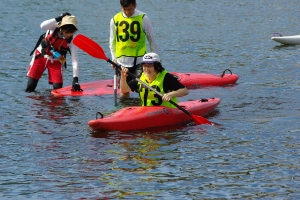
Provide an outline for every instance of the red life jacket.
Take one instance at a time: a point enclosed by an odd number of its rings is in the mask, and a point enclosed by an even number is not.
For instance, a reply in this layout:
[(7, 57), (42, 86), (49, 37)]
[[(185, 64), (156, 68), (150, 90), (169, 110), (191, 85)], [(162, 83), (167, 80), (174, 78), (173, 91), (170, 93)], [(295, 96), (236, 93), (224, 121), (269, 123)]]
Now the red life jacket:
[(51, 56), (53, 56), (53, 53), (50, 51), (55, 51), (59, 52), (62, 56), (66, 57), (67, 52), (70, 51), (68, 45), (72, 40), (74, 38), (64, 39), (59, 37), (59, 30), (57, 27), (53, 33), (46, 36), (42, 41), (42, 53)]

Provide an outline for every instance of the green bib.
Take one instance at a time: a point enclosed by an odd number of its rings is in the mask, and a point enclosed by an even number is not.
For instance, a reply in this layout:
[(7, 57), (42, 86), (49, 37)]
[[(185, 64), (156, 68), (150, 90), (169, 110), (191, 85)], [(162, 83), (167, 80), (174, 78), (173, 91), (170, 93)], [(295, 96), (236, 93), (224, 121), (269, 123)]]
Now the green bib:
[[(142, 104), (142, 106), (168, 106), (166, 107), (176, 108), (174, 105), (166, 101), (163, 101), (161, 97), (157, 94), (151, 90), (145, 87), (140, 83), (138, 81), (138, 90), (139, 94)], [(148, 84), (148, 85), (156, 90), (162, 94), (165, 94), (165, 90), (164, 92), (163, 87), (164, 78), (167, 72), (168, 71), (164, 70), (160, 73), (159, 73), (155, 80)], [(143, 72), (140, 78), (141, 81), (146, 82), (146, 77), (144, 73)], [(171, 100), (176, 103), (177, 103), (177, 98), (172, 98)]]
[(116, 57), (118, 58), (122, 56), (131, 57), (140, 57), (144, 55), (147, 51), (146, 44), (146, 35), (143, 29), (142, 24), (144, 14), (143, 14), (129, 18), (127, 18), (123, 17), (122, 12), (120, 12), (114, 16), (114, 20), (116, 35)]

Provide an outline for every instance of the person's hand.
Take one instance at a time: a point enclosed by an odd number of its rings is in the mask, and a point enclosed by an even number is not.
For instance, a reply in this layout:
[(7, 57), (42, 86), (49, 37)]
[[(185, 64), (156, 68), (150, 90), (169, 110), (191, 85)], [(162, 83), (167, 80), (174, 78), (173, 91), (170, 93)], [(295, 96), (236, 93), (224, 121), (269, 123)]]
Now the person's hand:
[(162, 98), (162, 100), (166, 101), (170, 101), (172, 97), (169, 93), (165, 93)]
[(71, 14), (67, 12), (63, 13), (59, 16), (54, 19), (58, 22), (62, 21), (62, 18), (65, 16), (70, 16)]
[(73, 77), (72, 87), (72, 91), (84, 91), (80, 88), (80, 84), (78, 82), (78, 77)]
[[(112, 69), (115, 69), (115, 67), (112, 63), (111, 65)], [(117, 64), (118, 64), (116, 59), (114, 59), (113, 62)]]
[(121, 70), (121, 75), (126, 77), (127, 75), (128, 77), (127, 71), (128, 73), (128, 68), (121, 66), (122, 72)]

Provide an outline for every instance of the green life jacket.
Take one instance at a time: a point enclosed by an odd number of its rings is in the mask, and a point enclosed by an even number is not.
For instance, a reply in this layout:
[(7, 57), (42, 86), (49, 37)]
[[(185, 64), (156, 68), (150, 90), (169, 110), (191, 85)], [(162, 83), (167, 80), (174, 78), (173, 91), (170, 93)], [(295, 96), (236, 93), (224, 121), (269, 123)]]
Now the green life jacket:
[(123, 17), (122, 12), (120, 12), (114, 16), (114, 20), (116, 35), (116, 57), (118, 58), (122, 56), (131, 57), (140, 57), (144, 55), (147, 51), (146, 44), (146, 35), (143, 29), (142, 22), (145, 14), (143, 14), (136, 16), (128, 18)]
[[(166, 101), (163, 101), (161, 97), (157, 94), (151, 90), (145, 87), (139, 82), (138, 83), (138, 90), (139, 94), (142, 104), (142, 106), (165, 106), (173, 108), (177, 108), (174, 105)], [(148, 84), (150, 86), (162, 94), (165, 94), (163, 87), (164, 78), (167, 72), (168, 71), (164, 70), (160, 73), (159, 73), (157, 77), (152, 82)], [(147, 81), (146, 76), (143, 72), (140, 78), (141, 81), (145, 82)], [(171, 100), (176, 103), (177, 103), (177, 98), (173, 97)]]

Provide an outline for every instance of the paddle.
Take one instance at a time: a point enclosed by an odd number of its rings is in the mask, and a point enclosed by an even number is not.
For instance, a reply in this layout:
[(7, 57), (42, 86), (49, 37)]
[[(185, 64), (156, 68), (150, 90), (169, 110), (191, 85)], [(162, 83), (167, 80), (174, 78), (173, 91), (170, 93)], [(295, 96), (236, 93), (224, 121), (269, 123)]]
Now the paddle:
[[(101, 46), (91, 39), (87, 37), (82, 34), (78, 34), (73, 40), (73, 43), (79, 48), (91, 56), (100, 59), (105, 60), (116, 67), (117, 68), (121, 70), (121, 66), (115, 63), (105, 55), (104, 51)], [(196, 125), (205, 124), (207, 124), (214, 125), (214, 124), (205, 118), (201, 116), (197, 116), (192, 114), (171, 100), (169, 102), (185, 113), (191, 117)], [(128, 75), (134, 78), (144, 86), (157, 94), (158, 94), (161, 98), (163, 95), (153, 88), (148, 85), (144, 82), (142, 81), (133, 74), (129, 72), (127, 72)]]

